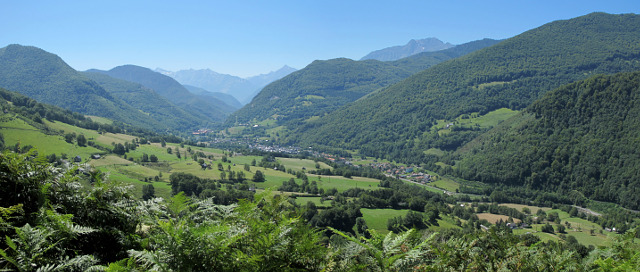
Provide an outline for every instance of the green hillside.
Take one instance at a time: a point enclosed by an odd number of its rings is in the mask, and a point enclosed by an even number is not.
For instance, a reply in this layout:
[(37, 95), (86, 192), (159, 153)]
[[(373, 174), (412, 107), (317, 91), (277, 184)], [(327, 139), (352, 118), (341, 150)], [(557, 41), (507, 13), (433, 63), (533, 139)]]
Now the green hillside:
[(450, 121), (466, 115), (484, 115), (499, 108), (522, 109), (529, 105), (543, 94), (564, 84), (587, 78), (594, 74), (640, 70), (640, 16), (632, 14), (616, 15), (595, 13), (573, 19), (553, 22), (523, 33), (498, 44), (440, 64), (414, 75), (407, 79), (317, 120), (309, 122), (292, 133), (286, 142), (287, 144), (326, 146), (357, 150), (364, 154), (377, 157), (416, 162), (433, 161), (423, 151), (433, 148), (453, 150), (484, 132), (486, 128), (469, 127), (456, 129), (453, 134), (439, 135), (438, 131), (431, 129), (440, 120)]
[(486, 39), (484, 39), (470, 42), (447, 49), (433, 52), (425, 52), (391, 62), (394, 66), (402, 68), (413, 73), (417, 73), (442, 62), (462, 56), (483, 48), (490, 47), (502, 41), (500, 40)]
[(140, 84), (153, 90), (161, 96), (180, 107), (189, 113), (199, 118), (203, 121), (213, 124), (222, 122), (229, 113), (236, 109), (215, 98), (210, 96), (195, 95), (190, 92), (183, 86), (172, 78), (153, 71), (147, 68), (131, 65), (124, 65), (112, 69), (108, 71), (91, 70), (88, 72), (97, 72), (106, 74), (112, 77)]
[(179, 130), (188, 130), (196, 128), (204, 124), (201, 120), (165, 99), (150, 89), (136, 83), (114, 78), (104, 74), (91, 72), (83, 72), (84, 75), (97, 83), (115, 97), (119, 98), (148, 116), (155, 120), (166, 129)]
[(315, 61), (303, 69), (293, 73), (284, 78), (265, 87), (252, 101), (229, 118), (227, 124), (237, 121), (243, 123), (250, 122), (254, 119), (260, 121), (270, 117), (284, 121), (305, 119), (315, 115), (321, 115), (334, 110), (345, 104), (353, 101), (377, 89), (391, 84), (409, 76), (408, 72), (383, 62), (377, 61), (355, 61), (348, 59), (335, 59), (324, 61)]
[(57, 56), (35, 47), (16, 45), (10, 45), (0, 50), (0, 87), (13, 91), (19, 92), (40, 102), (55, 105), (79, 113), (104, 117), (126, 123), (135, 126), (150, 129), (160, 127), (162, 123), (152, 119), (111, 94), (96, 83), (73, 69)]
[(287, 125), (292, 129), (308, 119), (315, 116), (320, 117), (375, 91), (398, 82), (413, 74), (439, 63), (497, 43), (495, 40), (486, 39), (472, 42), (441, 51), (422, 53), (396, 61), (388, 62), (382, 62), (374, 60), (356, 61), (342, 58), (323, 61), (315, 61), (306, 67), (283, 78), (267, 86), (248, 104), (227, 119), (226, 126), (232, 126), (237, 122), (242, 123), (257, 122), (269, 119), (276, 119), (279, 125)]
[(466, 178), (491, 183), (497, 183), (551, 191), (608, 202), (614, 202), (633, 209), (640, 209), (640, 157), (637, 152), (640, 148), (640, 72), (618, 74), (611, 76), (597, 76), (556, 89), (534, 103), (523, 113), (499, 126), (466, 146), (459, 153), (461, 160), (457, 165), (457, 174)]

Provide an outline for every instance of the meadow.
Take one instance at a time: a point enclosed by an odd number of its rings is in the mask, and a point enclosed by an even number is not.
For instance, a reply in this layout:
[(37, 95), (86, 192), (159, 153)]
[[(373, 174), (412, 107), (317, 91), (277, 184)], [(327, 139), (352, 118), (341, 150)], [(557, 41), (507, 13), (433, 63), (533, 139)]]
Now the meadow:
[[(141, 197), (143, 185), (150, 184), (154, 186), (156, 196), (166, 198), (171, 197), (170, 174), (180, 172), (189, 173), (202, 178), (220, 179), (222, 171), (243, 172), (248, 183), (260, 191), (268, 190), (276, 194), (292, 195), (298, 193), (281, 192), (277, 191), (283, 182), (293, 178), (299, 185), (303, 181), (288, 173), (265, 167), (249, 166), (249, 171), (245, 171), (245, 166), (262, 160), (262, 156), (247, 156), (219, 149), (167, 143), (165, 147), (158, 143), (143, 144), (121, 156), (110, 154), (91, 146), (81, 147), (74, 143), (67, 143), (62, 135), (48, 135), (18, 118), (4, 115), (0, 122), (0, 131), (3, 135), (7, 145), (33, 145), (42, 155), (66, 153), (68, 157), (81, 156), (83, 161), (104, 172), (110, 180), (130, 184), (136, 196)], [(544, 224), (533, 224), (530, 228), (513, 230), (517, 234), (531, 233), (543, 240), (560, 240), (565, 235), (571, 235), (584, 245), (604, 246), (612, 244), (612, 239), (619, 234), (603, 231), (599, 225), (580, 218), (572, 217), (564, 211), (525, 205), (504, 203), (499, 205), (514, 208), (521, 211), (526, 207), (535, 215), (540, 209), (548, 213), (557, 212), (563, 226), (566, 226), (565, 233), (546, 233), (539, 231)], [(101, 133), (56, 122), (44, 121), (51, 130), (67, 133), (83, 134), (89, 140), (100, 146), (110, 148), (115, 143), (133, 142), (137, 137), (123, 134)], [(315, 181), (318, 187), (327, 190), (335, 187), (340, 192), (353, 188), (376, 189), (380, 182), (376, 179), (359, 177), (327, 176), (307, 174), (310, 182)], [(390, 218), (407, 215), (408, 210), (380, 209), (369, 209), (361, 208), (365, 220), (370, 228), (382, 233), (387, 233), (387, 222)], [(331, 167), (325, 163), (307, 159), (289, 158), (276, 158), (278, 162), (286, 168), (295, 171), (313, 170), (317, 167), (324, 169)], [(460, 182), (447, 177), (439, 176), (436, 180), (423, 188), (431, 191), (443, 193), (442, 189), (453, 192), (460, 188)], [(318, 207), (331, 207), (332, 200), (321, 201), (319, 196), (296, 196), (295, 202), (303, 206), (310, 201)], [(451, 228), (458, 228), (455, 218), (443, 215), (436, 225), (430, 226), (429, 230), (436, 231)], [(485, 219), (491, 223), (508, 220), (508, 216), (483, 213), (477, 215), (479, 219)], [(192, 159), (189, 150), (202, 153), (206, 156), (201, 158), (211, 167), (205, 169), (197, 162)], [(256, 183), (251, 180), (258, 169), (265, 174), (265, 182)], [(141, 162), (143, 154), (154, 155), (158, 158), (158, 162)], [(102, 154), (101, 159), (90, 159), (91, 154)], [(502, 118), (512, 113), (493, 113)], [(361, 162), (374, 162), (362, 158)], [(219, 163), (224, 171), (218, 170)], [(226, 162), (221, 160), (226, 156)]]

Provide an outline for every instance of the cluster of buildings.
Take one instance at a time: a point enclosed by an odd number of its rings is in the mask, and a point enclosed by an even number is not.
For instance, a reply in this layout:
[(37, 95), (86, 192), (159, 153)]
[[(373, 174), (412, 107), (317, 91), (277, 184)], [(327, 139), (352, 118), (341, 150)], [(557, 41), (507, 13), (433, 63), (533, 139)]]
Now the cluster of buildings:
[(271, 145), (253, 144), (249, 144), (248, 147), (252, 149), (255, 149), (268, 152), (273, 152), (289, 154), (297, 154), (301, 152), (300, 148), (296, 147), (283, 147), (276, 145)]
[(202, 135), (212, 132), (211, 130), (207, 129), (200, 129), (198, 130), (197, 130), (193, 132), (192, 131), (192, 135)]
[(386, 169), (380, 169), (385, 173), (390, 176), (398, 177), (418, 183), (426, 184), (432, 182), (435, 176), (426, 173), (420, 172), (416, 172), (414, 167), (406, 166), (396, 166), (392, 164), (387, 164), (390, 166), (382, 166)]

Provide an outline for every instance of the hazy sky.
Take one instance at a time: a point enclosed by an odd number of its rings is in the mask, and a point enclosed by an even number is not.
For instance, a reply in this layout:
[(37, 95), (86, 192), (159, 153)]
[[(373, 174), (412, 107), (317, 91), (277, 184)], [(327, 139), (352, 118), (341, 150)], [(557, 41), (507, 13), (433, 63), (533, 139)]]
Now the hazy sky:
[(640, 13), (640, 0), (529, 1), (525, 0), (486, 1), (418, 1), (378, 1), (374, 0), (360, 1), (303, 1), (138, 1), (134, 0), (122, 1), (54, 1), (0, 0), (0, 47), (15, 43), (35, 46), (58, 55), (76, 70), (108, 69), (125, 64), (134, 64), (154, 69), (158, 67), (169, 70), (209, 68), (218, 72), (245, 77), (277, 70), (285, 64), (300, 69), (314, 60), (342, 57), (358, 59), (372, 51), (395, 45), (404, 45), (411, 39), (435, 37), (443, 41), (458, 44), (483, 38), (504, 39), (555, 20), (568, 19), (597, 11), (612, 13)]

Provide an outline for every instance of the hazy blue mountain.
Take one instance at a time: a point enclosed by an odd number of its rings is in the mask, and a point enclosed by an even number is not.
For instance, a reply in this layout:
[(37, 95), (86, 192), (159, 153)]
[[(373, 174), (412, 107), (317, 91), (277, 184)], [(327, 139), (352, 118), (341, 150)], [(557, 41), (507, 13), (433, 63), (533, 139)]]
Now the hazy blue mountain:
[(449, 43), (445, 43), (436, 38), (425, 38), (427, 39), (415, 40), (410, 40), (406, 45), (402, 46), (395, 46), (386, 48), (379, 50), (374, 51), (361, 58), (361, 60), (373, 59), (383, 61), (391, 61), (400, 59), (420, 53), (425, 52), (430, 52), (442, 50), (450, 48), (456, 46)]
[(393, 65), (415, 73), (422, 71), (436, 64), (455, 58), (460, 57), (480, 49), (492, 46), (502, 41), (486, 38), (481, 40), (473, 41), (452, 47), (448, 49), (437, 51), (420, 53), (391, 62)]
[(245, 79), (236, 76), (218, 73), (209, 69), (204, 69), (196, 70), (192, 69), (173, 72), (158, 68), (156, 71), (173, 78), (182, 84), (188, 85), (201, 88), (211, 92), (217, 92), (232, 95), (240, 102), (244, 104), (248, 103), (264, 86), (287, 75), (296, 70), (285, 65), (284, 67), (276, 71), (251, 77)]
[(224, 119), (228, 114), (234, 110), (231, 106), (213, 97), (205, 96), (199, 96), (191, 93), (183, 86), (171, 77), (162, 74), (143, 67), (132, 65), (124, 65), (112, 69), (108, 71), (91, 70), (89, 71), (103, 73), (113, 77), (141, 84), (146, 87), (152, 89), (157, 93), (166, 98), (171, 102), (179, 106), (186, 111), (204, 121), (212, 123), (217, 123)]
[(235, 108), (236, 109), (238, 109), (242, 107), (242, 105), (236, 98), (231, 95), (219, 92), (211, 92), (202, 88), (183, 84), (184, 87), (188, 90), (194, 94), (198, 95), (211, 96), (216, 98), (224, 102), (228, 105)]
[(275, 71), (266, 74), (262, 74), (246, 78), (250, 82), (255, 85), (260, 89), (265, 86), (272, 82), (282, 78), (298, 70), (286, 65), (281, 68)]

